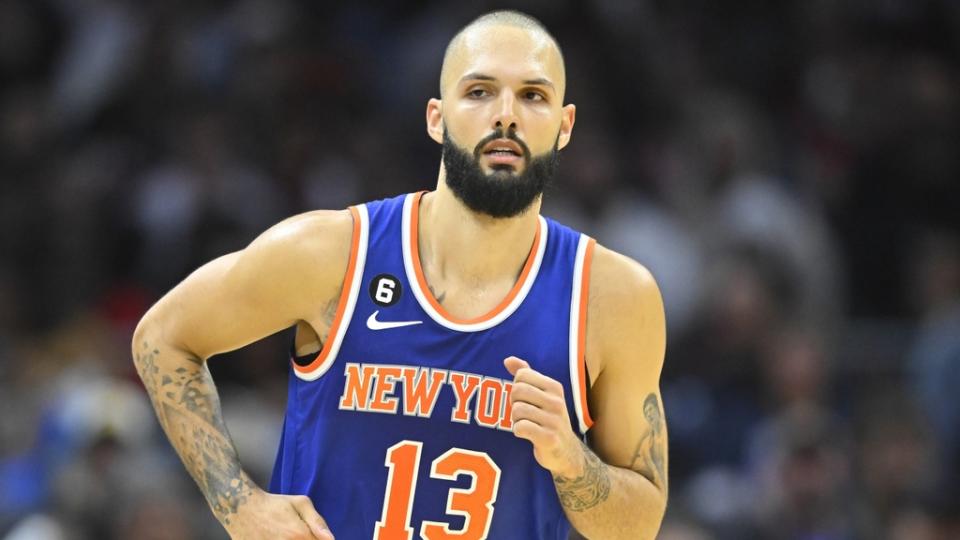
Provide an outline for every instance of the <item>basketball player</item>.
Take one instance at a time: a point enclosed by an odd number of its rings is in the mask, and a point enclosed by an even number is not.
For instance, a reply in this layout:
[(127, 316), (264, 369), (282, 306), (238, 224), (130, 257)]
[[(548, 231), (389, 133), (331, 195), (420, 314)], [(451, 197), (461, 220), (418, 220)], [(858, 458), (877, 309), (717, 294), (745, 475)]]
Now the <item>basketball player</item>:
[[(436, 190), (368, 203), (340, 211), (316, 211), (290, 218), (265, 232), (245, 249), (205, 264), (162, 298), (140, 321), (133, 342), (134, 359), (164, 429), (219, 520), (233, 538), (451, 539), (566, 539), (572, 526), (589, 539), (654, 538), (666, 508), (667, 442), (658, 383), (666, 344), (662, 302), (653, 278), (642, 266), (539, 214), (543, 186), (557, 168), (557, 152), (569, 143), (575, 118), (575, 105), (563, 105), (566, 69), (557, 43), (536, 19), (506, 10), (480, 17), (452, 38), (443, 60), (439, 99), (430, 99), (426, 108), (427, 132), (443, 149)], [(267, 490), (255, 485), (244, 472), (226, 428), (205, 359), (296, 325), (286, 417), (273, 478)]]

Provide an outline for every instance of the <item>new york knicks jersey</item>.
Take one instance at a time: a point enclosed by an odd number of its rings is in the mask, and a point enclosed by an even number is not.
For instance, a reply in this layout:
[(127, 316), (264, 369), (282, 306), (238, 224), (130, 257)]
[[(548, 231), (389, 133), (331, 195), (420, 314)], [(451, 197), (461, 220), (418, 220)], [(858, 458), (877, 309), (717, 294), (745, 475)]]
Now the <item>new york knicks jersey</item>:
[(421, 271), (418, 249), (418, 211), (421, 192), (353, 207), (354, 231), (349, 263), (334, 322), (322, 351), (315, 358), (293, 359), (283, 432), (270, 490), (275, 493), (307, 495), (338, 538), (383, 540), (438, 539), (566, 539), (570, 530), (549, 472), (536, 462), (531, 443), (512, 435), (509, 399), (512, 377), (502, 363), (509, 355), (524, 359), (536, 370), (562, 383), (573, 430), (582, 436), (592, 423), (587, 407), (584, 338), (587, 287), (593, 240), (542, 216), (532, 249), (517, 281), (507, 297), (489, 314), (467, 321), (450, 316), (432, 295)]

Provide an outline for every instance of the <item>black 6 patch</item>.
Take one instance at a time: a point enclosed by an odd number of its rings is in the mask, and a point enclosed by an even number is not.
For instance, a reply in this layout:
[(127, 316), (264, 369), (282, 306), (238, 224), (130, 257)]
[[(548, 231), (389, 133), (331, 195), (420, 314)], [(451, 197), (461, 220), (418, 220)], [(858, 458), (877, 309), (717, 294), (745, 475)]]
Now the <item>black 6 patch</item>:
[(394, 305), (399, 299), (402, 293), (402, 287), (400, 281), (395, 276), (383, 273), (374, 277), (370, 283), (369, 288), (369, 293), (373, 302), (382, 307), (388, 307)]

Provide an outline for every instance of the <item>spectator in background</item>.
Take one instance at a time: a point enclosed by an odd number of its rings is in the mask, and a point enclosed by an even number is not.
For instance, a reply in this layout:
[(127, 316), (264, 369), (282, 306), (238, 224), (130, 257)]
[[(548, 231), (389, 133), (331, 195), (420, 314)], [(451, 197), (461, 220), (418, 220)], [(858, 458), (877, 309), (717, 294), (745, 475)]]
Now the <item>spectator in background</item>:
[(916, 246), (916, 253), (911, 271), (913, 297), (917, 303), (921, 323), (908, 357), (915, 399), (933, 431), (936, 445), (939, 474), (935, 475), (937, 482), (937, 491), (949, 507), (960, 511), (960, 488), (957, 483), (960, 473), (960, 393), (960, 327), (960, 236), (929, 230)]

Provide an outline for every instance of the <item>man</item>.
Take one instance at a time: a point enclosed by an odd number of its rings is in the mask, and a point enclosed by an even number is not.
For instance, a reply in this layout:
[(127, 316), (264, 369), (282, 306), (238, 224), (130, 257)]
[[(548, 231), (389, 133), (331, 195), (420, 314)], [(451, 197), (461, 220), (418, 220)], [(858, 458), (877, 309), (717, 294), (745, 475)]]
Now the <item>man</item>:
[[(654, 538), (666, 508), (666, 435), (658, 386), (665, 344), (662, 302), (653, 278), (639, 264), (598, 245), (589, 238), (539, 216), (543, 185), (556, 169), (557, 152), (569, 143), (576, 107), (564, 104), (565, 72), (560, 48), (538, 21), (517, 12), (500, 11), (478, 18), (454, 37), (445, 54), (441, 77), (441, 99), (428, 100), (426, 115), (428, 135), (444, 147), (436, 192), (407, 195), (338, 211), (319, 211), (293, 217), (271, 228), (240, 252), (228, 254), (201, 267), (152, 307), (135, 330), (134, 360), (166, 432), (218, 518), (233, 538), (368, 538), (388, 540), (455, 538), (566, 539), (571, 525), (588, 538)], [(297, 329), (284, 431), (269, 493), (245, 476), (221, 416), (218, 398), (204, 360), (295, 324)]]

